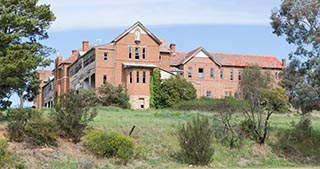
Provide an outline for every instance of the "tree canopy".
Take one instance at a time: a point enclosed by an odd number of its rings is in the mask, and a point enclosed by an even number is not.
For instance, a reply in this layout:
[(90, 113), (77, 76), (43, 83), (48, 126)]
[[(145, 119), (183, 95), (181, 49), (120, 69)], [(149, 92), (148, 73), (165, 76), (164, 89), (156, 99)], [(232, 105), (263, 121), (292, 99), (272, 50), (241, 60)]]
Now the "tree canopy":
[(283, 0), (279, 9), (274, 9), (271, 16), (272, 21), (271, 24), (273, 28), (273, 32), (278, 36), (285, 36), (288, 43), (296, 46), (296, 49), (289, 54), (290, 63), (284, 72), (283, 77), (283, 86), (286, 88), (290, 95), (290, 101), (296, 108), (300, 108), (305, 113), (314, 110), (320, 110), (320, 56), (320, 0)]
[(50, 64), (50, 60), (47, 57), (51, 50), (51, 49), (40, 43), (40, 41), (48, 38), (47, 30), (49, 29), (50, 25), (55, 19), (55, 17), (48, 4), (38, 5), (38, 0), (0, 0), (0, 65), (1, 63), (0, 72), (0, 109), (10, 106), (10, 102), (9, 99), (13, 92), (21, 93), (25, 99), (32, 100), (37, 93), (39, 84), (36, 80), (38, 76), (35, 70), (38, 66), (46, 66)]

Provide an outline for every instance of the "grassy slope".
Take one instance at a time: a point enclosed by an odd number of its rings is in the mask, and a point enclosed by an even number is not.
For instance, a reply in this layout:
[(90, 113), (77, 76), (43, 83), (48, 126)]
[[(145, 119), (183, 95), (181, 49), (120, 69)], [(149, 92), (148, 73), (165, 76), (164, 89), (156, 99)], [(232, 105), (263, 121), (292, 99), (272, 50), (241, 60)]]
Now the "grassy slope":
[[(161, 168), (166, 166), (172, 168), (181, 167), (183, 168), (189, 166), (180, 162), (180, 161), (176, 154), (179, 150), (177, 139), (174, 134), (179, 124), (181, 124), (190, 119), (198, 113), (196, 112), (184, 112), (169, 110), (125, 110), (109, 108), (100, 108), (99, 113), (94, 122), (90, 123), (92, 127), (108, 131), (116, 131), (128, 134), (131, 128), (134, 124), (136, 128), (132, 135), (136, 140), (138, 144), (142, 147), (143, 152), (143, 157), (138, 164), (136, 160), (131, 167), (146, 168)], [(229, 167), (280, 167), (307, 166), (304, 164), (294, 163), (290, 162), (283, 157), (280, 157), (274, 153), (274, 146), (260, 146), (251, 141), (246, 140), (244, 144), (240, 147), (232, 150), (218, 143), (214, 143), (215, 153), (213, 161), (209, 167)], [(275, 133), (280, 130), (287, 129), (290, 125), (291, 121), (299, 121), (299, 116), (289, 115), (274, 115), (271, 120), (271, 126), (270, 145), (277, 145)], [(320, 117), (314, 117), (312, 118), (315, 129), (320, 130)], [(217, 114), (211, 113), (201, 113), (210, 117), (217, 118)], [(238, 115), (240, 119), (244, 117)]]
[[(135, 139), (141, 151), (141, 155), (126, 166), (117, 164), (116, 159), (99, 159), (94, 157), (89, 153), (82, 150), (81, 146), (77, 145), (73, 146), (68, 143), (64, 143), (59, 150), (59, 154), (64, 154), (62, 159), (54, 158), (47, 164), (49, 168), (78, 168), (91, 162), (104, 168), (189, 168), (189, 165), (182, 163), (177, 154), (179, 151), (178, 141), (175, 135), (178, 126), (189, 120), (197, 114), (197, 112), (186, 112), (171, 110), (125, 110), (114, 108), (100, 107), (97, 116), (94, 121), (90, 123), (90, 128), (96, 128), (107, 131), (112, 131), (121, 132), (125, 134), (129, 133), (134, 124), (136, 127), (132, 135)], [(271, 133), (266, 146), (262, 146), (256, 145), (253, 141), (245, 140), (243, 144), (237, 148), (231, 150), (227, 147), (215, 142), (214, 143), (215, 152), (212, 163), (208, 166), (198, 168), (239, 168), (286, 167), (303, 167), (311, 165), (302, 161), (297, 161), (296, 157), (291, 159), (290, 156), (283, 155), (278, 150), (281, 146), (275, 133), (289, 128), (291, 121), (299, 121), (299, 116), (293, 115), (280, 115), (274, 114), (271, 119)], [(320, 116), (312, 117), (313, 122), (313, 126), (320, 134)], [(213, 118), (218, 118), (218, 115), (214, 113), (200, 113)], [(234, 120), (243, 119), (242, 115), (236, 115)], [(69, 148), (72, 153), (66, 151)], [(319, 162), (314, 164), (320, 166)], [(313, 151), (319, 150), (318, 155), (320, 152), (319, 148)], [(45, 114), (49, 111), (45, 109)]]

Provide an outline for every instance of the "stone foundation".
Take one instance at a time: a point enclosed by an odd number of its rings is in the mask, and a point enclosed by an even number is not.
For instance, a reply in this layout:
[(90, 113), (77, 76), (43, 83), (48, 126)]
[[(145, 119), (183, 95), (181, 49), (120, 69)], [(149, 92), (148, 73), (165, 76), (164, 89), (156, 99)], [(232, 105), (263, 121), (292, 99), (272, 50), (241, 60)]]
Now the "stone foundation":
[(150, 97), (149, 96), (133, 95), (135, 96), (130, 96), (130, 100), (131, 108), (134, 109), (148, 109), (149, 107), (149, 101)]

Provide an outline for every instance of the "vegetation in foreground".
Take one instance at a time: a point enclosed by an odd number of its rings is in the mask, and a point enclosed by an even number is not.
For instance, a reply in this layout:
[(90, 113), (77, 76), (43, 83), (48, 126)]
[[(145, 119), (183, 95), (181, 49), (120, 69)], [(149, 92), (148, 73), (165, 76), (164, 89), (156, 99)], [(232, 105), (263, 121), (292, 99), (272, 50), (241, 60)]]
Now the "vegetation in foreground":
[[(184, 168), (189, 166), (182, 157), (177, 134), (179, 127), (195, 117), (200, 116), (208, 118), (210, 127), (214, 130), (215, 137), (212, 142), (214, 153), (209, 164), (202, 168), (236, 168), (251, 167), (255, 168), (259, 167), (294, 167), (319, 166), (320, 162), (320, 149), (317, 145), (320, 140), (320, 116), (312, 116), (308, 118), (312, 120), (312, 127), (311, 129), (308, 121), (300, 123), (300, 115), (290, 114), (276, 114), (270, 118), (271, 127), (269, 135), (265, 145), (259, 145), (255, 141), (248, 139), (243, 139), (242, 142), (237, 142), (232, 149), (222, 140), (219, 134), (220, 114), (216, 113), (189, 111), (167, 110), (127, 110), (111, 107), (97, 107), (98, 114), (94, 120), (89, 123), (89, 128), (96, 129), (108, 133), (119, 133), (128, 136), (134, 124), (136, 127), (130, 136), (134, 139), (135, 148), (133, 157), (128, 160), (125, 166), (117, 157), (105, 158), (97, 157), (85, 148), (82, 142), (75, 144), (59, 139), (58, 140), (58, 147), (42, 147), (36, 148), (21, 144), (14, 143), (15, 152), (12, 157), (24, 162), (23, 164), (28, 168), (36, 168), (40, 166), (47, 166), (47, 168), (76, 168), (88, 166), (92, 168), (96, 167), (109, 168)], [(236, 114), (231, 118), (233, 123), (246, 118), (241, 114)], [(36, 154), (35, 158), (29, 157), (32, 152)], [(299, 132), (301, 131), (308, 131), (307, 133)], [(46, 113), (51, 110), (45, 110)]]

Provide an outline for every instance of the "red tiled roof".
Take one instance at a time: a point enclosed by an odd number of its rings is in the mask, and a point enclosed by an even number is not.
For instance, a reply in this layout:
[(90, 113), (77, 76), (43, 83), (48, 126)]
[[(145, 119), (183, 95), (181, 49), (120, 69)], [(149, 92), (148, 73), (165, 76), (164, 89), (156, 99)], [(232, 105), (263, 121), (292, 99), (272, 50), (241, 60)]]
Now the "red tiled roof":
[[(210, 57), (217, 63), (222, 65), (223, 66), (238, 66), (242, 67), (250, 65), (257, 64), (262, 67), (267, 68), (283, 68), (282, 64), (276, 57), (272, 56), (262, 56), (258, 55), (242, 54), (234, 54), (220, 53), (216, 53), (210, 52)], [(194, 56), (195, 52), (204, 48), (200, 47), (199, 47), (187, 53), (185, 52), (176, 52), (176, 55), (171, 57), (170, 60), (170, 65), (175, 66), (179, 65), (188, 60), (191, 59), (190, 57)]]
[(262, 56), (258, 55), (242, 54), (236, 54), (216, 53), (211, 53), (210, 51), (210, 54), (213, 58), (215, 60), (219, 63), (225, 66), (245, 66), (257, 64), (261, 67), (268, 68), (283, 68), (282, 64), (276, 57), (272, 56)]
[(174, 56), (170, 57), (170, 65), (176, 66), (181, 64), (185, 59), (187, 54), (189, 53), (185, 52), (176, 52)]

